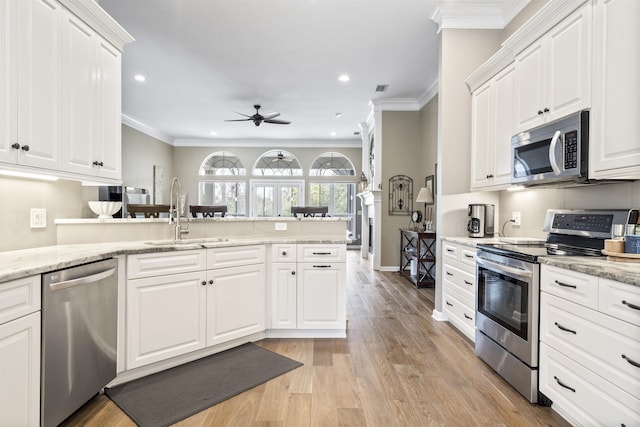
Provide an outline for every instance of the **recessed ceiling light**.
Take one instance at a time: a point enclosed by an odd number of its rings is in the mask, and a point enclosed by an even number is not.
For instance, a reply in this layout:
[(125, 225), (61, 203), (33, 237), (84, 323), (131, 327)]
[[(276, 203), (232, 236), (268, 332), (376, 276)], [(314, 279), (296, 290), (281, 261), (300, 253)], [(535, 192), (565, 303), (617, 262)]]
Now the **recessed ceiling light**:
[(137, 81), (142, 82), (146, 81), (146, 77), (140, 74), (138, 74), (134, 76), (134, 79)]
[(343, 74), (338, 77), (338, 79), (339, 81), (344, 82), (348, 82), (350, 79), (349, 75), (345, 74)]
[(336, 132), (332, 132), (331, 131), (330, 136), (335, 137), (337, 135)]
[(213, 136), (215, 136), (219, 133), (216, 131), (212, 131), (209, 133)]

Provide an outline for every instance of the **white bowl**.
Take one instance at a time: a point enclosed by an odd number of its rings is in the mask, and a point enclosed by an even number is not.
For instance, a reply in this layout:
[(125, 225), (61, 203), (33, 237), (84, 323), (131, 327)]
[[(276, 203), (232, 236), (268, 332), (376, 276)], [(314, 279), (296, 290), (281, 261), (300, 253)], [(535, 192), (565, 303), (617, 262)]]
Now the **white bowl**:
[(108, 218), (112, 218), (112, 215), (116, 213), (122, 206), (122, 202), (110, 201), (89, 201), (88, 203), (90, 208), (98, 217), (103, 219)]

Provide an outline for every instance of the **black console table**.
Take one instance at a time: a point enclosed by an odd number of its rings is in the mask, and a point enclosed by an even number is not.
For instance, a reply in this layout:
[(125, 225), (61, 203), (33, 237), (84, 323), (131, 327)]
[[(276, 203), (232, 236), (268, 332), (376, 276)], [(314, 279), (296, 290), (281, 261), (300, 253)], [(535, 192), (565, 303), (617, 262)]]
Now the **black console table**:
[[(414, 284), (417, 288), (435, 286), (436, 244), (436, 232), (423, 232), (415, 230), (405, 229), (400, 229), (400, 236), (401, 240), (400, 249), (400, 274), (404, 276)], [(414, 275), (411, 271), (412, 262), (415, 262)]]

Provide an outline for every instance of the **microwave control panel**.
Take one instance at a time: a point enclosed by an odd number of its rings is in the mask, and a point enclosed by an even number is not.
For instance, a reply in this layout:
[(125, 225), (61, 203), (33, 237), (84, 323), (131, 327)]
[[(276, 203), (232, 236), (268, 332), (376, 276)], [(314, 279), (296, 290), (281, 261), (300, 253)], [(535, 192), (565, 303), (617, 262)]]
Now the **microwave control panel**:
[(574, 169), (578, 167), (578, 134), (577, 130), (573, 130), (565, 133), (564, 138), (564, 169)]

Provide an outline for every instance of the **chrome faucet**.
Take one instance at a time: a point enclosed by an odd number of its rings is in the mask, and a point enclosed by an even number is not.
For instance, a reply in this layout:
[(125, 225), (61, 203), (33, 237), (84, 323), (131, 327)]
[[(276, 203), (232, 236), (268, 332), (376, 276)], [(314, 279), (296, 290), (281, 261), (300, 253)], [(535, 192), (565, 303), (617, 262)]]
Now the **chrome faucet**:
[[(183, 230), (181, 222), (182, 210), (181, 202), (180, 185), (178, 178), (174, 177), (172, 180), (170, 190), (170, 198), (169, 221), (171, 225), (175, 224), (175, 231), (174, 240), (181, 240), (183, 234), (188, 234), (188, 227)], [(174, 193), (175, 195), (175, 208), (173, 203), (174, 201)]]

